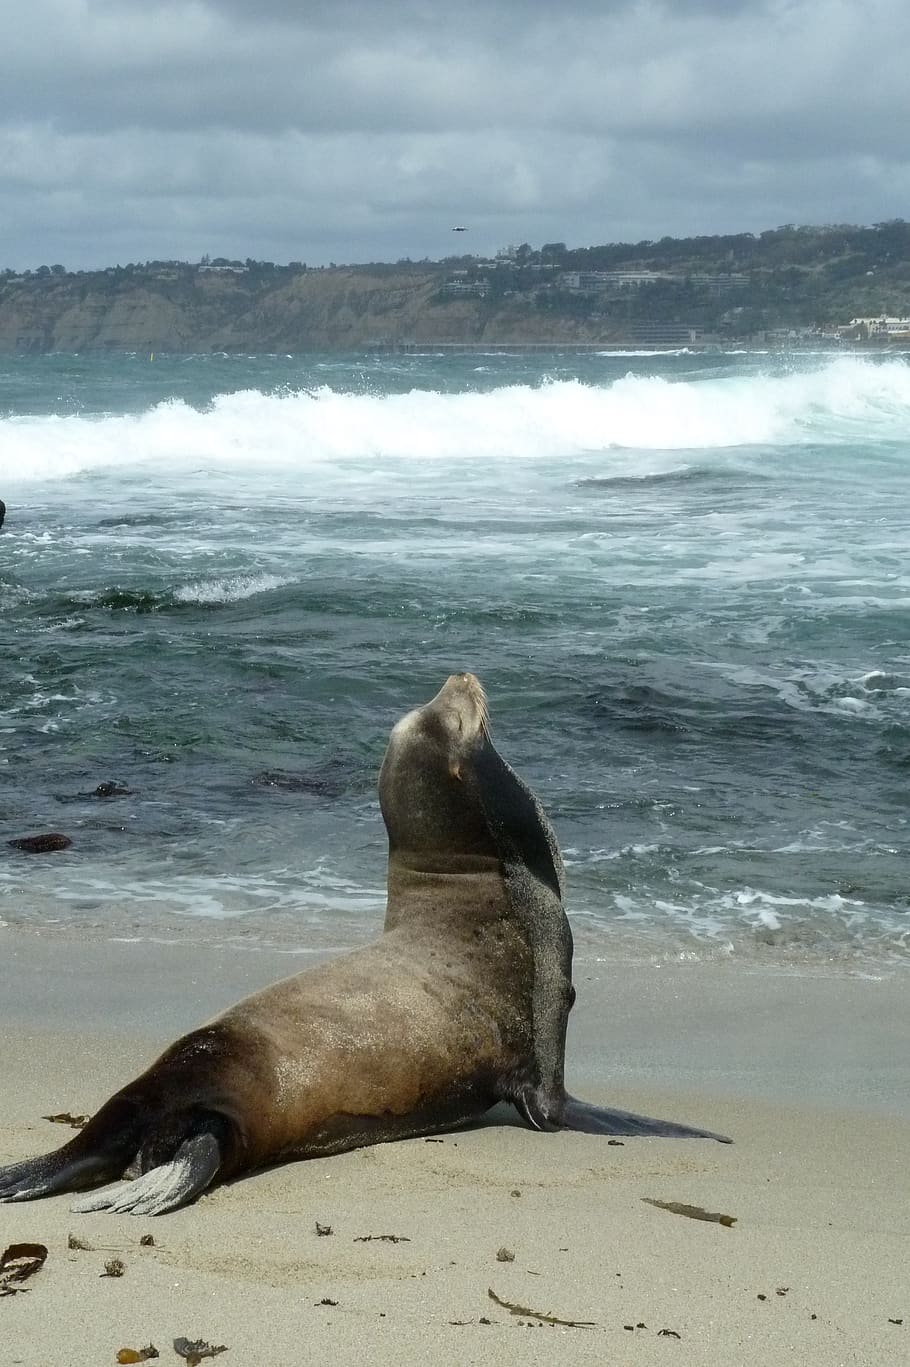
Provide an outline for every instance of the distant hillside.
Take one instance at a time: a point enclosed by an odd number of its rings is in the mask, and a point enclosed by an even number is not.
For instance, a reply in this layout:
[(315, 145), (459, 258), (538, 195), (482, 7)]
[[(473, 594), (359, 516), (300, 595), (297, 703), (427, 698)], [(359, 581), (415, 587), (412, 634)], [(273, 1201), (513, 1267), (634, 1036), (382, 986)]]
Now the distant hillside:
[(0, 273), (0, 351), (276, 351), (339, 350), (433, 344), (617, 344), (647, 341), (750, 341), (778, 329), (822, 329), (858, 316), (910, 315), (910, 224), (899, 220), (870, 227), (782, 227), (767, 232), (574, 248), (558, 243), (512, 248), (490, 261), (468, 256), (441, 261), (307, 269), (300, 264), (154, 262), (73, 274), (56, 265), (23, 275)]

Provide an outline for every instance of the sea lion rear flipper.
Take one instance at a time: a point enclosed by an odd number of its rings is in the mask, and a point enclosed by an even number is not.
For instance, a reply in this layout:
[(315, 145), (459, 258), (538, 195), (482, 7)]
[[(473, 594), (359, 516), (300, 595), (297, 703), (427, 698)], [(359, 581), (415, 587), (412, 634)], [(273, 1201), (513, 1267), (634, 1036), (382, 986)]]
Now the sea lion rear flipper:
[(61, 1157), (61, 1150), (0, 1168), (0, 1202), (13, 1202), (30, 1200), (90, 1186), (99, 1180), (115, 1175), (107, 1158), (99, 1153), (68, 1160)]
[(136, 1107), (121, 1093), (111, 1098), (72, 1139), (56, 1150), (0, 1169), (0, 1203), (35, 1199), (67, 1191), (77, 1191), (120, 1176), (136, 1151), (139, 1131), (139, 1119)]
[(152, 1168), (138, 1178), (90, 1195), (74, 1203), (71, 1208), (76, 1214), (102, 1210), (140, 1215), (156, 1215), (165, 1213), (191, 1201), (207, 1188), (222, 1166), (222, 1155), (218, 1139), (209, 1131), (185, 1139), (171, 1160)]
[(567, 1095), (561, 1118), (561, 1128), (584, 1133), (610, 1135), (645, 1136), (679, 1138), (709, 1138), (724, 1143), (732, 1143), (731, 1139), (723, 1135), (673, 1122), (651, 1118), (617, 1109), (598, 1107)]

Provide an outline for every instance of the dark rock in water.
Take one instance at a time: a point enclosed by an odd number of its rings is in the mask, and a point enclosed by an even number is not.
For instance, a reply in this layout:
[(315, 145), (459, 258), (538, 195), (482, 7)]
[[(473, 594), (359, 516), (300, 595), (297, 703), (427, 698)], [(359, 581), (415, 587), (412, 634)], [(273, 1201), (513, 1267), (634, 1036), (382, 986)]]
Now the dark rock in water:
[(112, 781), (104, 781), (93, 790), (89, 791), (81, 791), (75, 794), (55, 794), (55, 800), (65, 803), (96, 799), (102, 800), (124, 796), (133, 795), (133, 790)]
[(2, 528), (4, 522), (6, 511), (6, 506), (4, 502), (0, 499), (0, 528)]
[(11, 839), (7, 842), (10, 846), (29, 853), (40, 853), (51, 852), (65, 849), (71, 846), (72, 840), (66, 835), (59, 833), (47, 833)]

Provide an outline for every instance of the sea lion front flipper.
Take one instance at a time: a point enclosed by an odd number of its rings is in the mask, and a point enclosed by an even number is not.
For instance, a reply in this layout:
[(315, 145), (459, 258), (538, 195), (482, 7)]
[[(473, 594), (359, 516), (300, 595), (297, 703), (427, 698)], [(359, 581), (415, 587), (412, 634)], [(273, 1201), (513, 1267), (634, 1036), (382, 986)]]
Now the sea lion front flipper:
[(567, 1095), (562, 1112), (560, 1128), (583, 1133), (609, 1135), (644, 1136), (678, 1138), (710, 1138), (722, 1143), (733, 1143), (731, 1139), (723, 1135), (673, 1122), (656, 1119), (617, 1109), (599, 1107)]
[(563, 1082), (566, 1029), (575, 994), (571, 979), (573, 944), (570, 926), (563, 907), (564, 868), (555, 833), (538, 799), (495, 749), (485, 730), (473, 757), (479, 800), (500, 861), (512, 911), (533, 951), (534, 968), (532, 998), (533, 1070), (509, 1097), (532, 1127), (541, 1131), (559, 1128), (556, 1117), (564, 1091)]
[(208, 1187), (222, 1165), (221, 1149), (215, 1134), (204, 1132), (183, 1141), (173, 1159), (151, 1169), (138, 1178), (92, 1194), (74, 1203), (70, 1209), (75, 1213), (86, 1213), (101, 1210), (139, 1215), (156, 1215), (165, 1213), (191, 1201)]

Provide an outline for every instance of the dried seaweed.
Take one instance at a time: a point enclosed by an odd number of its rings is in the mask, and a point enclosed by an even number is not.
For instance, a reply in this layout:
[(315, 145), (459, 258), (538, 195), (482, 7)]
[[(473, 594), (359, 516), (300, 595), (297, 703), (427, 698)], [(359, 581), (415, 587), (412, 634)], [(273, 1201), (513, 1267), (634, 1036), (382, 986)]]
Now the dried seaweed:
[(43, 1266), (49, 1252), (45, 1245), (36, 1243), (16, 1243), (8, 1246), (0, 1257), (0, 1296), (12, 1295), (30, 1289), (13, 1284), (29, 1279)]
[(191, 1341), (184, 1337), (173, 1340), (174, 1351), (180, 1356), (185, 1358), (190, 1367), (196, 1367), (205, 1358), (213, 1357), (228, 1350), (226, 1345), (213, 1346), (203, 1340)]
[(720, 1213), (708, 1211), (702, 1207), (676, 1202), (671, 1202), (650, 1198), (641, 1198), (644, 1202), (657, 1208), (698, 1220), (717, 1223), (725, 1227), (732, 1227), (736, 1222), (736, 1217)]
[(110, 1278), (118, 1278), (123, 1276), (125, 1270), (125, 1266), (121, 1259), (116, 1258), (105, 1261), (104, 1267), (104, 1271), (98, 1276)]
[(94, 1245), (83, 1239), (70, 1233), (67, 1240), (67, 1248), (71, 1251), (95, 1251), (118, 1252), (123, 1250), (124, 1245)]
[(510, 1302), (498, 1296), (492, 1289), (488, 1287), (488, 1296), (498, 1305), (507, 1310), (513, 1315), (536, 1319), (541, 1322), (569, 1327), (594, 1327), (597, 1322), (589, 1321), (580, 1321), (562, 1318), (546, 1312), (539, 1312), (533, 1309)]
[(497, 1261), (505, 1263), (506, 1262), (514, 1262), (515, 1258), (515, 1253), (507, 1247), (503, 1246), (497, 1250), (496, 1257)]
[(330, 1236), (334, 1233), (332, 1226), (328, 1225), (324, 1225), (317, 1221), (315, 1223), (315, 1231), (317, 1236), (324, 1237)]
[(657, 1336), (671, 1337), (677, 1339), (681, 1339), (681, 1336), (678, 1332), (668, 1328), (663, 1328), (657, 1331)]
[(140, 1246), (147, 1247), (151, 1247), (155, 1245), (154, 1237), (150, 1234), (141, 1235), (139, 1242)]
[(68, 1125), (76, 1129), (81, 1129), (86, 1125), (91, 1117), (88, 1115), (74, 1115), (68, 1112), (54, 1114), (41, 1116), (42, 1119), (53, 1123), (64, 1124)]
[(160, 1356), (154, 1345), (150, 1344), (141, 1349), (123, 1348), (118, 1351), (116, 1358), (117, 1364), (135, 1364), (158, 1358)]
[(400, 1236), (392, 1234), (372, 1234), (365, 1236), (356, 1236), (353, 1241), (356, 1242), (381, 1241), (394, 1243), (407, 1242), (411, 1241), (409, 1236)]

